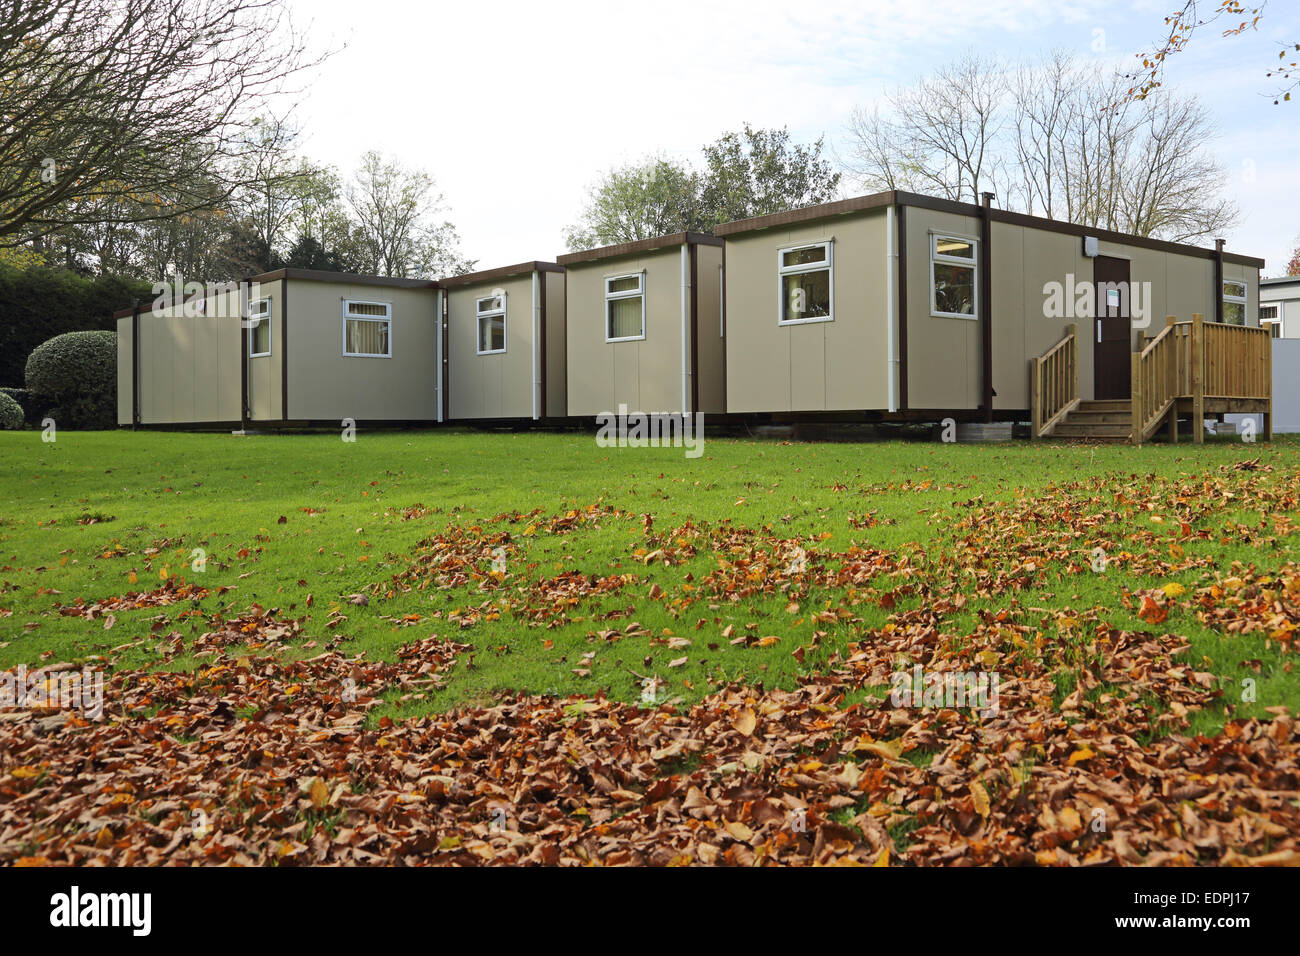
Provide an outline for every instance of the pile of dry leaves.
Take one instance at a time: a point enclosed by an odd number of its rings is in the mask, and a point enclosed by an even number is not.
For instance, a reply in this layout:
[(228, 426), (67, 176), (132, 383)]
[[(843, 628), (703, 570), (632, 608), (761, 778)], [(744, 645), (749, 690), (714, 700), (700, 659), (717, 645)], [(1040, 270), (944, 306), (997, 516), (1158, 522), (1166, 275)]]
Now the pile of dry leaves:
[[(382, 694), (403, 697), (437, 687), (468, 645), (432, 638), (405, 645), (393, 664), (328, 652), (304, 661), (282, 651), (295, 627), (260, 611), (220, 625), (190, 648), (207, 659), (196, 673), (117, 670), (108, 682), (104, 720), (93, 723), (67, 711), (0, 710), (0, 860), (13, 864), (490, 864), (1091, 864), (1296, 863), (1300, 830), (1300, 736), (1291, 717), (1233, 722), (1212, 739), (1183, 733), (1187, 715), (1213, 699), (1213, 679), (1177, 661), (1180, 638), (1116, 632), (1090, 619), (1057, 623), (1082, 635), (1076, 691), (1054, 704), (1054, 665), (1016, 613), (991, 616), (962, 643), (944, 637), (923, 611), (901, 612), (886, 628), (835, 656), (831, 669), (793, 692), (727, 685), (690, 708), (619, 703), (604, 699), (517, 697), (489, 706), (369, 726), (366, 714)], [(897, 708), (870, 691), (887, 682), (900, 656), (936, 670), (995, 665), (1005, 673), (994, 714), (945, 707)]]

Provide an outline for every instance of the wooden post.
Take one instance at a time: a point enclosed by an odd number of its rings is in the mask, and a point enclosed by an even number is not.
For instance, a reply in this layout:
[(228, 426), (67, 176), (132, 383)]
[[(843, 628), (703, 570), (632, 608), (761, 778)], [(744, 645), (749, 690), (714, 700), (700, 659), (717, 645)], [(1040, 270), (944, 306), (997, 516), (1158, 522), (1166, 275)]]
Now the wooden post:
[(1079, 396), (1078, 365), (1078, 342), (1077, 338), (1078, 328), (1077, 323), (1070, 323), (1067, 327), (1067, 332), (1071, 342), (1068, 348), (1068, 354), (1070, 366), (1071, 386), (1070, 401), (1077, 400)]
[(1042, 414), (1041, 365), (1042, 361), (1041, 357), (1034, 357), (1031, 364), (1032, 414), (1032, 437), (1036, 439), (1040, 436), (1042, 421)]
[(1273, 349), (1271, 335), (1264, 337), (1265, 358), (1264, 367), (1264, 384), (1267, 396), (1267, 411), (1263, 416), (1263, 428), (1265, 440), (1271, 442), (1273, 438), (1273, 420), (1272, 355)]
[(1199, 313), (1194, 313), (1192, 319), (1191, 360), (1192, 418), (1193, 439), (1196, 444), (1202, 444), (1204, 440), (1204, 394), (1203, 369), (1205, 345), (1204, 316)]
[(1134, 351), (1131, 355), (1131, 440), (1134, 445), (1141, 445), (1143, 437), (1142, 387), (1141, 372), (1141, 354)]

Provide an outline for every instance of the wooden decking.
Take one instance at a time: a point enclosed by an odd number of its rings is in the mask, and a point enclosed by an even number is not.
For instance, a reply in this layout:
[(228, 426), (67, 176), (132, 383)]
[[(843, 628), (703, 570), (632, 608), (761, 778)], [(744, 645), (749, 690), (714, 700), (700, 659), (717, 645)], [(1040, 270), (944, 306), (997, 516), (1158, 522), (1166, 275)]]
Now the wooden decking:
[(1066, 337), (1032, 363), (1033, 435), (1130, 441), (1139, 445), (1167, 427), (1170, 441), (1178, 441), (1179, 418), (1188, 419), (1195, 443), (1204, 441), (1204, 417), (1224, 413), (1262, 413), (1264, 424), (1260, 437), (1269, 440), (1272, 436), (1272, 345), (1268, 329), (1207, 322), (1197, 313), (1187, 322), (1180, 322), (1173, 316), (1167, 317), (1165, 327), (1132, 356), (1131, 400), (1096, 402), (1079, 400), (1076, 326), (1070, 325)]

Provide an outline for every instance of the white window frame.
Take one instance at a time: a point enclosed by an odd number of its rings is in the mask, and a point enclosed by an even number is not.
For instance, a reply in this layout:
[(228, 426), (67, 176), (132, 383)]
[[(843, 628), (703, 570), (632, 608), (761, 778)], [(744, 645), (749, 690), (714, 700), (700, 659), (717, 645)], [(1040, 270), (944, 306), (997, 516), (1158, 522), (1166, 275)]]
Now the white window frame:
[[(777, 318), (779, 326), (787, 326), (830, 322), (834, 320), (835, 287), (834, 278), (834, 238), (796, 244), (779, 248), (777, 254)], [(792, 319), (784, 319), (786, 309), (784, 282), (786, 276), (810, 273), (828, 271), (829, 307), (829, 315)], [(787, 253), (820, 247), (827, 251), (823, 261), (788, 266), (784, 265), (784, 257)]]
[[(604, 275), (604, 326), (605, 342), (612, 343), (646, 340), (646, 272), (643, 270), (638, 272)], [(610, 302), (639, 296), (641, 300), (641, 334), (632, 336), (610, 337)], [(616, 280), (634, 278), (638, 280), (638, 288), (633, 290), (610, 292), (610, 284)]]
[[(1283, 303), (1279, 301), (1272, 302), (1260, 302), (1258, 308), (1259, 314), (1259, 320), (1261, 327), (1277, 325), (1277, 338), (1285, 338), (1284, 312)], [(1263, 318), (1262, 311), (1266, 308), (1272, 308), (1276, 309), (1276, 315), (1272, 318)]]
[[(264, 297), (249, 302), (248, 325), (247, 329), (249, 358), (271, 357), (273, 347), (272, 304), (270, 297)], [(256, 329), (263, 321), (267, 324), (267, 348), (265, 352), (253, 352), (254, 333)], [(265, 310), (255, 313), (253, 309), (261, 305), (265, 305)]]
[[(953, 318), (976, 322), (979, 318), (979, 242), (977, 238), (955, 233), (931, 231), (930, 235), (929, 264), (929, 304), (931, 317)], [(935, 267), (936, 263), (968, 268), (972, 270), (972, 302), (973, 312), (969, 314), (938, 311), (937, 305), (935, 277)], [(940, 240), (949, 240), (968, 243), (972, 250), (972, 258), (966, 258), (940, 253), (937, 248)]]
[[(476, 355), (493, 355), (506, 353), (508, 340), (506, 315), (507, 307), (507, 294), (503, 291), (499, 293), (476, 298)], [(502, 347), (498, 349), (483, 349), (482, 323), (485, 318), (489, 319), (500, 315), (502, 322)], [(499, 298), (502, 306), (498, 309), (483, 310), (480, 304)]]
[[(342, 305), (342, 353), (344, 357), (380, 358), (391, 359), (393, 354), (392, 302), (388, 301), (344, 299)], [(347, 325), (349, 321), (385, 322), (388, 329), (388, 354), (374, 353), (359, 353), (349, 352), (347, 348)], [(386, 315), (351, 314), (352, 306), (357, 304), (384, 307)]]
[[(1242, 308), (1242, 325), (1247, 327), (1248, 323), (1247, 305), (1249, 292), (1249, 284), (1244, 280), (1224, 278), (1221, 284), (1221, 295), (1223, 304), (1240, 304)], [(1242, 296), (1228, 295), (1226, 290), (1229, 284), (1240, 286), (1244, 292)], [(1226, 322), (1226, 316), (1223, 324), (1232, 324)]]

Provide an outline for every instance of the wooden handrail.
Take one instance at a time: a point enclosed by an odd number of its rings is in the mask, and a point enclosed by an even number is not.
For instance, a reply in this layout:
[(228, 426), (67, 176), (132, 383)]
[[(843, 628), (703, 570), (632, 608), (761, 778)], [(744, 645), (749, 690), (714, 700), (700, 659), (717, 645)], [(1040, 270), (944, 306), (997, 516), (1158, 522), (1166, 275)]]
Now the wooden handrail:
[(1180, 383), (1179, 338), (1178, 327), (1175, 316), (1166, 316), (1166, 327), (1147, 344), (1141, 352), (1133, 353), (1131, 361), (1131, 440), (1138, 445), (1156, 429), (1179, 396)]
[[(1178, 415), (1173, 407), (1179, 399), (1191, 399), (1195, 441), (1202, 442), (1206, 399), (1264, 401), (1270, 403), (1269, 423), (1271, 427), (1271, 337), (1267, 329), (1204, 321), (1203, 314), (1194, 314), (1190, 322), (1179, 322), (1172, 316), (1166, 317), (1166, 327), (1141, 350), (1133, 355), (1131, 374), (1132, 400), (1131, 441), (1140, 443), (1153, 434), (1167, 414)], [(1176, 419), (1170, 434), (1176, 435)]]
[(1077, 324), (1068, 324), (1066, 336), (1040, 356), (1031, 360), (1031, 385), (1032, 437), (1037, 438), (1050, 433), (1059, 422), (1079, 404)]

